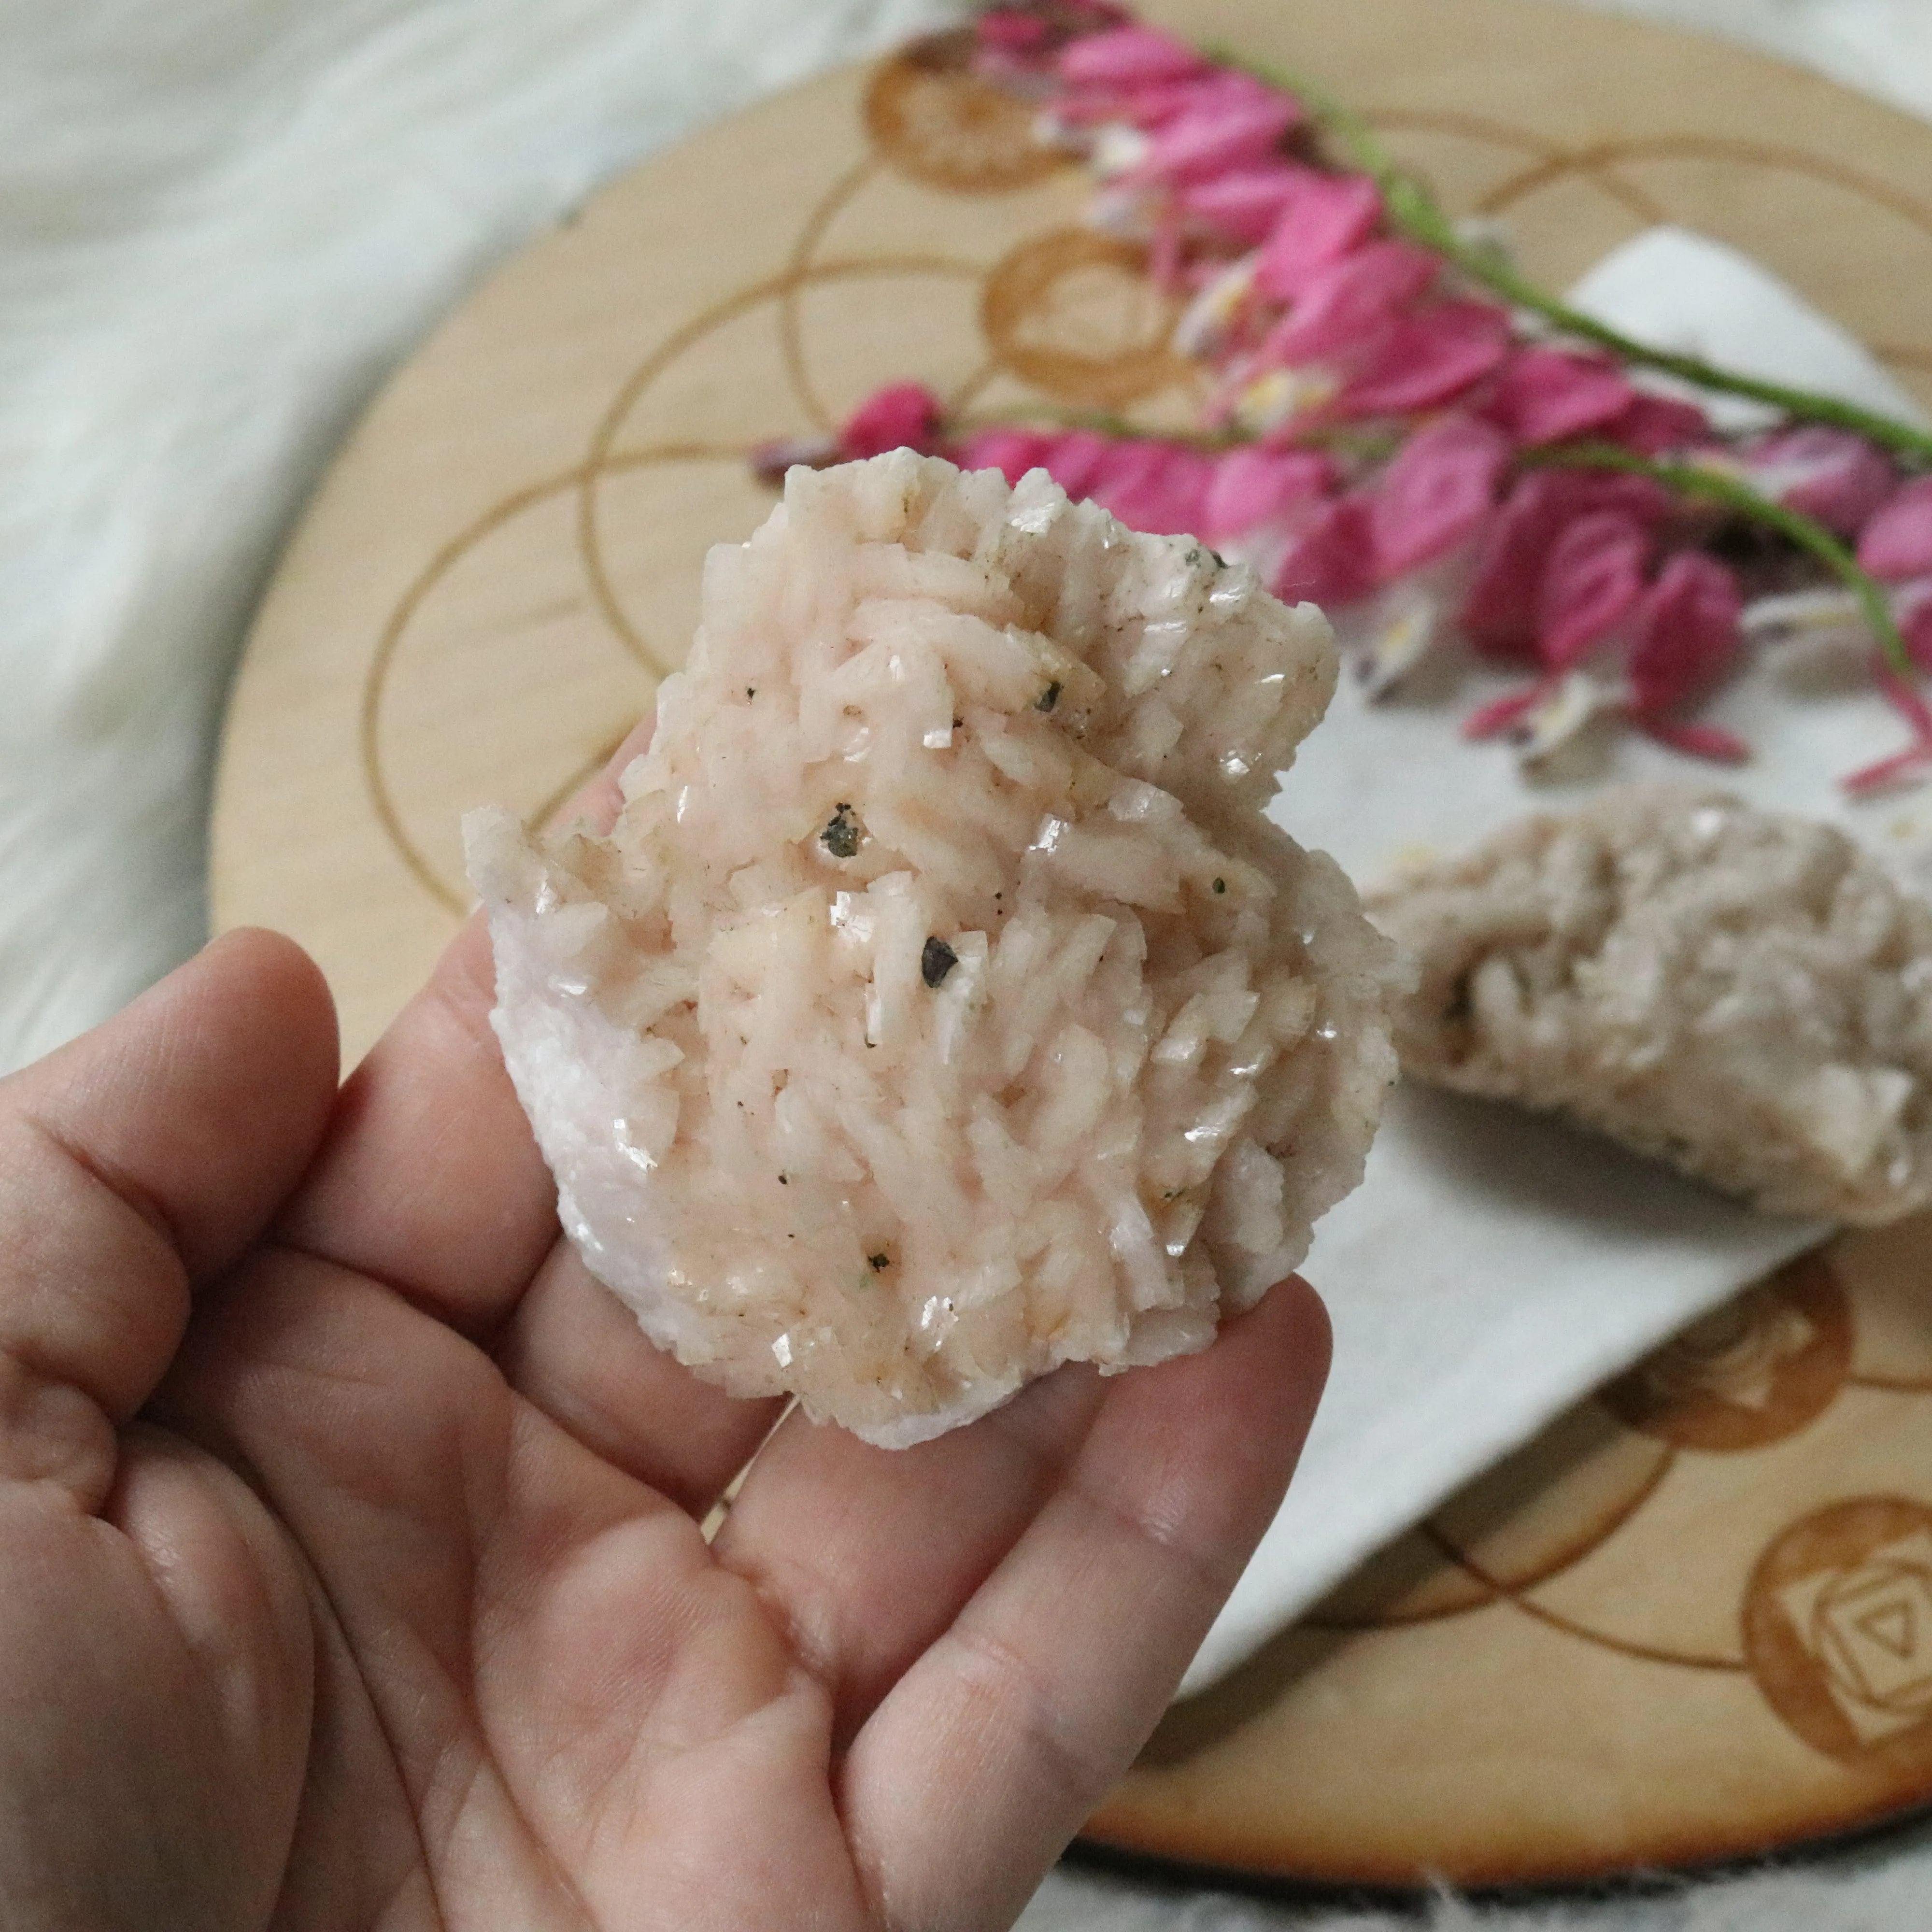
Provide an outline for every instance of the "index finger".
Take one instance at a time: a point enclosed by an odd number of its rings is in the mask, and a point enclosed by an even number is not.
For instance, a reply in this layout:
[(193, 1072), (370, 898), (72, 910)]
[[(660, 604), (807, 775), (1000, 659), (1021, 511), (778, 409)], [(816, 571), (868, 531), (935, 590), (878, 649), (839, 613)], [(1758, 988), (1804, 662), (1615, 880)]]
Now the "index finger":
[[(275, 1229), (286, 1244), (380, 1280), (460, 1331), (474, 1336), (492, 1332), (507, 1318), (558, 1236), (555, 1190), (509, 1078), (488, 1019), (496, 993), (487, 923), (476, 913), (442, 954), (424, 988), (411, 1000), (344, 1085), (320, 1154)], [(655, 716), (648, 713), (561, 816), (608, 827), (619, 808), (618, 773), (648, 745)]]
[(275, 1239), (381, 1281), (459, 1330), (475, 1337), (493, 1330), (506, 1316), (558, 1236), (554, 1186), (512, 1085), (488, 1019), (495, 993), (488, 928), (477, 914), (446, 949), (427, 982), (343, 1086), (316, 1162), (276, 1224)]
[[(380, 1280), (449, 1327), (490, 1348), (509, 1385), (591, 1450), (700, 1516), (770, 1427), (779, 1405), (734, 1400), (654, 1347), (634, 1318), (560, 1242), (554, 1184), (535, 1142), (488, 1022), (496, 992), (489, 934), (480, 914), (452, 943), (426, 985), (374, 1048), (344, 1088), (320, 1157), (276, 1231), (284, 1243)], [(620, 808), (617, 775), (648, 743), (653, 719), (647, 716), (560, 816), (608, 829)]]

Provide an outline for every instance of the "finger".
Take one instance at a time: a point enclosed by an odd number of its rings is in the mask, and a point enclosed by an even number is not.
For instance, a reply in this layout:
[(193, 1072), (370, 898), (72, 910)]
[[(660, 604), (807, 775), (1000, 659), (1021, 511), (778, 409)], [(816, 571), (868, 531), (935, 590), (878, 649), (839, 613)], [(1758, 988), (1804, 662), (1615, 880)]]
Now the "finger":
[[(180, 1832), (176, 1851), (183, 1868), (232, 1901), (222, 1923), (265, 1924), (278, 1888), (301, 1799), (314, 1717), (315, 1643), (304, 1580), (286, 1538), (258, 1496), (228, 1466), (184, 1441), (138, 1420), (129, 1432), (104, 1517), (128, 1538), (167, 1618), (170, 1642), (192, 1670), (194, 1721), (208, 1733), (211, 1774), (197, 1782), (227, 1794), (226, 1829), (202, 1835)], [(146, 1676), (158, 1646), (148, 1641), (126, 1646)], [(148, 1753), (160, 1783), (170, 1783), (164, 1750)]]
[[(380, 1280), (461, 1334), (491, 1342), (512, 1385), (589, 1447), (702, 1512), (756, 1446), (776, 1413), (773, 1406), (734, 1402), (652, 1348), (628, 1315), (560, 1246), (554, 1184), (536, 1145), (488, 1022), (496, 992), (488, 931), (478, 916), (454, 940), (423, 988), (347, 1082), (322, 1154), (277, 1228), (282, 1240), (316, 1258)], [(608, 826), (621, 804), (618, 776), (648, 744), (653, 721), (647, 716), (560, 817)]]
[(581, 820), (601, 832), (606, 832), (614, 824), (624, 802), (621, 780), (627, 766), (647, 751), (656, 730), (656, 702), (629, 731), (597, 774), (558, 810), (548, 823), (553, 826), (564, 826)]
[[(558, 1244), (519, 1300), (496, 1354), (510, 1385), (587, 1448), (701, 1518), (752, 1455), (784, 1408), (784, 1402), (728, 1400), (648, 1341), (633, 1314), (584, 1268), (572, 1249)], [(619, 780), (626, 765), (648, 748), (654, 715), (632, 732), (597, 778), (559, 814), (561, 821), (580, 818), (599, 827), (613, 824), (622, 802)]]
[(894, 1922), (940, 1930), (1010, 1922), (1074, 1832), (1143, 1744), (1277, 1504), (1312, 1414), (1327, 1361), (1327, 1321), (1311, 1291), (1298, 1282), (1280, 1286), (1203, 1354), (1124, 1376), (1112, 1386), (1066, 1476), (1012, 1550), (866, 1723), (846, 1755), (840, 1801), (874, 1899), (890, 1901)]
[[(518, 1925), (588, 1922), (557, 1895), (595, 1842), (608, 1864), (610, 1839), (650, 1836), (666, 1766), (688, 1780), (690, 1745), (764, 1708), (784, 1686), (790, 1661), (742, 1586), (717, 1571), (689, 1516), (585, 1451), (509, 1392), (487, 1357), (451, 1330), (377, 1285), (290, 1250), (268, 1250), (222, 1284), (224, 1320), (198, 1323), (164, 1394), (268, 1498), (314, 1570), (326, 1605), (322, 1666), (350, 1682), (349, 1708), (319, 1675), (323, 1762), (356, 1780), (350, 1803), (320, 1804), (298, 1837), (296, 1864), (331, 1902), (394, 1844), (366, 1850), (358, 1834), (390, 1781), (436, 1862)], [(327, 1639), (337, 1628), (356, 1668), (341, 1673)], [(760, 1643), (766, 1656), (748, 1686), (738, 1663)], [(742, 1784), (744, 1755), (728, 1755)]]
[[(419, 1306), (471, 1336), (491, 1331), (506, 1317), (557, 1236), (554, 1189), (511, 1083), (488, 1018), (496, 993), (487, 925), (475, 914), (441, 956), (430, 978), (350, 1077), (319, 1160), (278, 1230), (284, 1240), (320, 1258), (382, 1280)], [(648, 743), (653, 720), (647, 716), (633, 730), (601, 772), (559, 814), (608, 826), (620, 802), (617, 775)]]
[(752, 1582), (806, 1667), (832, 1693), (840, 1745), (1000, 1562), (1064, 1474), (1103, 1402), (1108, 1384), (1090, 1367), (1072, 1365), (1030, 1386), (1012, 1402), (977, 1422), (905, 1450), (877, 1449), (842, 1430), (790, 1417), (761, 1453), (713, 1546), (718, 1560)]
[(701, 1518), (751, 1456), (783, 1409), (784, 1401), (728, 1400), (649, 1341), (631, 1310), (588, 1272), (573, 1249), (559, 1244), (520, 1302), (496, 1354), (499, 1366), (512, 1388), (592, 1451)]
[(495, 988), (487, 928), (480, 914), (472, 918), (442, 956), (428, 980), (346, 1082), (317, 1160), (275, 1228), (278, 1240), (328, 1262), (380, 1280), (428, 1312), (472, 1336), (496, 1327), (558, 1237), (554, 1185), (536, 1148), (488, 1022)]
[(0, 1085), (0, 1475), (67, 1482), (91, 1510), (98, 1507), (114, 1467), (113, 1432), (148, 1397), (179, 1342), (193, 1287), (224, 1270), (258, 1234), (313, 1154), (334, 1094), (337, 1061), (334, 1013), (321, 974), (292, 943), (270, 933), (243, 931), (218, 940), (111, 1021)]
[(8, 1926), (258, 1926), (267, 1922), (301, 1787), (308, 1704), (308, 1628), (298, 1588), (258, 1502), (232, 1475), (156, 1432), (136, 1432), (105, 1514), (122, 1534), (74, 1510), (46, 1484), (11, 1484), (0, 1491), (0, 1657), (6, 1663), (0, 1697), (0, 1888)]

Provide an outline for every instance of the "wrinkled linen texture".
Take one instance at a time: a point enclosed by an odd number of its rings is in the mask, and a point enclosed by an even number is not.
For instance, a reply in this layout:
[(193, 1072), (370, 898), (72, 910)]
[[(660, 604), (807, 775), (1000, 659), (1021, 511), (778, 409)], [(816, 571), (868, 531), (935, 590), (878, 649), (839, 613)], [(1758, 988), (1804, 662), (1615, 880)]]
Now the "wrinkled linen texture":
[[(822, 65), (865, 53), (957, 10), (927, 0), (100, 0), (85, 9), (0, 0), (0, 579), (7, 592), (0, 667), (8, 698), (0, 740), (0, 1066), (20, 1063), (104, 1016), (200, 941), (207, 784), (222, 694), (248, 615), (281, 539), (326, 459), (378, 381), (479, 275), (614, 170), (693, 126)], [(1528, 1906), (1480, 1919), (1486, 1928), (1877, 1929), (1918, 1922), (1932, 1895), (1932, 1859), (1896, 1849), (1841, 1869), (1752, 1877), (1640, 1904)], [(1932, 16), (1916, 0), (1598, 0), (1603, 8), (1726, 32), (1932, 113)], [(1049, 1881), (1024, 1922), (1030, 1932), (1252, 1932), (1288, 1925), (1362, 1932), (1412, 1920), (1246, 1904), (1063, 1871)], [(1448, 1900), (1435, 1914), (1442, 1932), (1478, 1922)]]

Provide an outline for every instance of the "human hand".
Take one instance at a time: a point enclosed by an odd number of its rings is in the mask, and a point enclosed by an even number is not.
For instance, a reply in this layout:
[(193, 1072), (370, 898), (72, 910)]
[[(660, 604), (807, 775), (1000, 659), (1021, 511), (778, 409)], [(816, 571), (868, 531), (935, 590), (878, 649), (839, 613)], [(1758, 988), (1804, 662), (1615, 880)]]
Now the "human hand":
[(1143, 1740), (1280, 1498), (1326, 1366), (1326, 1321), (1305, 1286), (1284, 1283), (1201, 1355), (1109, 1379), (1066, 1368), (979, 1422), (916, 1449), (887, 1453), (794, 1414), (773, 1432), (712, 1545), (698, 1525), (777, 1418), (776, 1405), (730, 1401), (657, 1351), (559, 1238), (551, 1189), (490, 1034), (488, 941), (474, 922), (338, 1097), (333, 1012), (319, 974), (291, 943), (261, 932), (226, 938), (97, 1032), (0, 1085), (0, 1900), (12, 1931), (358, 1928), (974, 1928), (1005, 1924)]

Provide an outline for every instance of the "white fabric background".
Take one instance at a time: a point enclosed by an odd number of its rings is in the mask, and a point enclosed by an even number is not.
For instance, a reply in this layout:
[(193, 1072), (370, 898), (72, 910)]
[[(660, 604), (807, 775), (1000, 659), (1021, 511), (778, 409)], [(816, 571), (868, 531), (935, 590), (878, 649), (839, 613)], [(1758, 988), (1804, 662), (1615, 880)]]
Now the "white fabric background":
[[(225, 677), (254, 593), (319, 466), (376, 382), (480, 272), (622, 164), (754, 94), (946, 15), (945, 0), (0, 0), (0, 1067), (28, 1058), (103, 1015), (198, 944), (208, 766)], [(1480, 1922), (1528, 1932), (1563, 1925), (1868, 1932), (1932, 1923), (1932, 1856), (1892, 1849), (1868, 1870), (1761, 1877), (1643, 1905), (1527, 1908)], [(1589, 4), (1720, 28), (1932, 115), (1932, 6), (1925, 0), (1588, 0)], [(1028, 1932), (1242, 1932), (1290, 1925), (1360, 1932), (1414, 1920), (1268, 1909), (1066, 1873), (1052, 1880), (1026, 1917)], [(1473, 1922), (1445, 1903), (1440, 1932)]]
[(735, 104), (944, 16), (942, 0), (0, 0), (0, 1069), (29, 1058), (107, 1012), (200, 943), (205, 807), (213, 727), (239, 632), (280, 537), (325, 459), (379, 379), (481, 272), (623, 164)]

